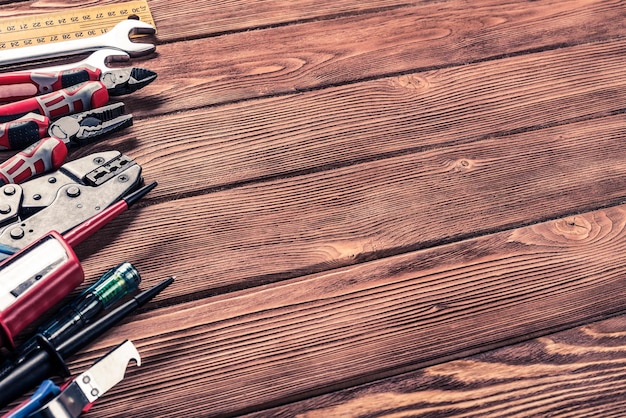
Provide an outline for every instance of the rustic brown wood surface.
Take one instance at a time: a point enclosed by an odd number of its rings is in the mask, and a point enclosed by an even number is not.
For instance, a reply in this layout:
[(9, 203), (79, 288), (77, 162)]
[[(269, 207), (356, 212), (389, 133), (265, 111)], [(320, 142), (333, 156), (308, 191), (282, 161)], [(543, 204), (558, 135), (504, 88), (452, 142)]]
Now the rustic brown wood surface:
[[(160, 74), (156, 82), (123, 100), (136, 117), (134, 127), (108, 140), (71, 151), (72, 158), (111, 148), (123, 151), (142, 164), (145, 179), (160, 184), (138, 207), (121, 216), (77, 249), (89, 281), (114, 264), (129, 260), (141, 270), (144, 288), (174, 274), (176, 282), (143, 310), (71, 359), (70, 368), (78, 373), (126, 337), (136, 343), (145, 364), (129, 368), (126, 379), (103, 397), (88, 414), (95, 417), (321, 416), (623, 416), (626, 309), (626, 118), (626, 10), (622, 2), (593, 0), (499, 1), (315, 1), (215, 2), (149, 0), (158, 31), (156, 53), (132, 61)], [(0, 2), (0, 17), (24, 16), (118, 1), (38, 1)]]

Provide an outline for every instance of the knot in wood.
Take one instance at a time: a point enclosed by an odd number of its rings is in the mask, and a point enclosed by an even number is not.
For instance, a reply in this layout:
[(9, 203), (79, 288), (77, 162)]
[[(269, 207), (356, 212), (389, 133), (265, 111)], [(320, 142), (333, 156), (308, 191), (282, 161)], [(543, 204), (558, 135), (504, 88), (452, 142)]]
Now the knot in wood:
[(427, 78), (422, 77), (412, 74), (408, 75), (404, 75), (399, 77), (394, 80), (394, 84), (398, 87), (404, 88), (417, 91), (427, 91), (430, 87), (430, 83)]
[(473, 160), (463, 158), (454, 162), (454, 170), (458, 172), (465, 172), (469, 171), (473, 169), (475, 165)]
[(559, 235), (569, 240), (580, 241), (588, 238), (592, 229), (591, 223), (583, 216), (577, 216), (573, 217), (570, 217), (556, 221), (554, 224), (556, 231)]

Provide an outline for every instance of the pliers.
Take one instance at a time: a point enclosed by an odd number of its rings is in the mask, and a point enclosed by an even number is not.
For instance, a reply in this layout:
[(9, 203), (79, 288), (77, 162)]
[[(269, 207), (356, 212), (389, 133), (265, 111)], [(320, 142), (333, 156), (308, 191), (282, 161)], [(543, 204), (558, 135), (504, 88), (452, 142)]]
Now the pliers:
[(30, 114), (21, 119), (4, 125), (0, 124), (0, 146), (7, 148), (19, 148), (31, 144), (27, 148), (0, 164), (0, 185), (11, 183), (21, 183), (36, 175), (60, 168), (65, 160), (70, 146), (80, 146), (98, 139), (104, 135), (128, 127), (132, 125), (132, 115), (124, 113), (124, 103), (116, 103), (110, 105), (64, 117), (50, 124), (49, 118), (34, 114)]
[(44, 381), (29, 399), (2, 417), (5, 418), (34, 418), (38, 417), (59, 418), (75, 418), (88, 411), (96, 400), (124, 378), (125, 371), (130, 361), (134, 360), (139, 367), (141, 363), (141, 358), (136, 348), (131, 341), (127, 340), (98, 360), (92, 367), (75, 378), (65, 383), (59, 387), (50, 380)]
[(35, 71), (0, 74), (0, 101), (12, 101), (19, 97), (23, 99), (9, 103), (0, 106), (0, 123), (12, 121), (30, 113), (34, 113), (54, 119), (77, 112), (97, 108), (107, 104), (111, 96), (130, 94), (154, 81), (157, 76), (156, 72), (141, 68), (112, 69), (108, 71), (103, 71), (97, 68), (86, 65), (76, 69), (52, 72), (40, 72)]

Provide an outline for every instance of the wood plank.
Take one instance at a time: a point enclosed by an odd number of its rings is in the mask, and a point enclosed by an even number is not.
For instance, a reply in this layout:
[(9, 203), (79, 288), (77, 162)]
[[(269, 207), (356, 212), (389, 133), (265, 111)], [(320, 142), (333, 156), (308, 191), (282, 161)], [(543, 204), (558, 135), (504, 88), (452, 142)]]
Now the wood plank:
[[(526, 1), (504, 3), (493, 0), (478, 3), (468, 11), (464, 2), (437, 2), (325, 20), (316, 20), (298, 25), (298, 36), (293, 36), (291, 25), (163, 44), (158, 47), (158, 59), (135, 59), (135, 65), (143, 65), (159, 72), (160, 81), (149, 90), (153, 94), (137, 108), (144, 116), (177, 111), (228, 102), (295, 92), (397, 74), (464, 64), (530, 52), (623, 37), (626, 32), (626, 11), (618, 2), (553, 0), (537, 3), (530, 10)], [(176, 24), (160, 29), (160, 37), (173, 32), (180, 38), (180, 17), (175, 14)], [(203, 27), (207, 28), (205, 11), (201, 7), (189, 15), (201, 20)], [(270, 5), (266, 15), (271, 16), (276, 9)], [(202, 57), (181, 62), (181, 57)], [(168, 16), (176, 8), (167, 5)], [(146, 90), (135, 96), (145, 98)], [(236, 15), (237, 11), (229, 10), (229, 14)], [(418, 89), (423, 89), (418, 79)]]
[(426, 368), (422, 371), (403, 375), (265, 411), (250, 414), (245, 418), (266, 417), (301, 417), (305, 418), (391, 416), (427, 417), (432, 416), (505, 416), (614, 417), (622, 417), (625, 405), (624, 398), (626, 390), (626, 316), (622, 316), (467, 358)]
[[(340, 0), (328, 3), (322, 3), (311, 0), (295, 0), (291, 1), (275, 0), (260, 2), (208, 2), (196, 0), (150, 0), (149, 6), (159, 31), (159, 40), (163, 42), (216, 35), (229, 32), (242, 31), (265, 27), (319, 19), (329, 19), (342, 15), (373, 12), (383, 9), (406, 7), (408, 3), (395, 0), (364, 0), (357, 3), (349, 0)], [(0, 4), (11, 3), (11, 6), (0, 8), (0, 18), (54, 12), (81, 7), (121, 3), (117, 0), (74, 1), (69, 4), (52, 0), (24, 1), (20, 2), (0, 0)]]
[[(74, 151), (73, 156), (85, 155), (105, 146), (124, 150), (143, 164), (146, 172), (159, 177), (161, 185), (157, 192), (160, 197), (198, 194), (251, 181), (329, 169), (421, 150), (538, 129), (542, 127), (599, 117), (621, 112), (626, 101), (626, 82), (622, 74), (626, 61), (626, 42), (616, 41), (582, 46), (448, 69), (411, 74), (294, 95), (241, 103), (141, 120), (137, 120), (135, 128), (105, 142)], [(133, 100), (125, 100), (133, 114), (147, 115), (142, 106), (160, 96), (159, 86), (149, 86)]]
[(135, 417), (228, 415), (274, 406), (454, 359), (594, 320), (624, 310), (626, 262), (626, 207), (622, 206), (557, 220), (324, 273), (210, 299), (174, 306), (140, 316), (120, 327), (77, 360), (76, 368), (126, 337), (136, 342), (146, 364), (130, 373), (129, 377), (99, 404), (93, 416), (102, 417), (126, 415)]
[[(562, 43), (575, 44), (580, 36), (599, 39), (607, 39), (608, 32), (618, 27), (623, 27), (623, 10), (616, 1), (602, 2), (596, 0), (558, 1), (542, 2), (531, 7), (526, 3), (518, 0), (473, 2), (473, 7), (469, 9), (463, 1), (429, 1), (407, 2), (395, 0), (365, 0), (358, 3), (346, 0), (340, 0), (330, 3), (301, 0), (290, 1), (278, 0), (260, 2), (212, 2), (173, 0), (151, 0), (149, 4), (159, 30), (159, 39), (166, 43), (193, 38), (199, 38), (232, 32), (318, 20), (330, 20), (343, 16), (369, 14), (411, 8), (422, 11), (414, 14), (418, 22), (426, 17), (440, 19), (438, 27), (445, 28), (452, 24), (467, 27), (471, 24), (477, 24), (474, 30), (486, 34), (481, 29), (493, 30), (489, 26), (498, 26), (497, 31), (509, 25), (517, 25), (517, 31), (529, 34), (535, 31), (535, 36), (562, 36), (569, 32), (569, 38), (561, 38)], [(75, 1), (70, 5), (51, 0), (40, 0), (33, 2), (15, 2), (0, 9), (0, 17), (60, 11), (65, 8), (88, 7), (97, 4), (109, 4), (119, 2), (115, 0)], [(531, 29), (534, 20), (543, 20), (544, 27), (550, 27), (550, 34)], [(496, 37), (477, 37), (485, 48), (501, 41)], [(478, 9), (483, 9), (476, 22), (468, 13), (473, 13)], [(375, 35), (382, 37), (390, 34), (378, 32), (379, 27), (375, 26)], [(399, 24), (398, 31), (405, 29), (404, 25)], [(347, 31), (343, 36), (351, 36)], [(373, 35), (369, 33), (365, 36), (369, 38)]]
[[(526, 1), (503, 4), (498, 0), (480, 2), (468, 10), (464, 2), (439, 2), (337, 19), (317, 21), (298, 25), (296, 37), (291, 26), (244, 32), (163, 45), (158, 48), (158, 59), (146, 61), (145, 65), (160, 73), (159, 87), (143, 114), (168, 113), (227, 102), (291, 93), (391, 75), (459, 65), (535, 51), (623, 37), (626, 32), (626, 11), (618, 2), (568, 1), (553, 0), (534, 4), (530, 10)], [(406, 82), (419, 93), (431, 87), (426, 80), (409, 78)], [(203, 59), (189, 59), (181, 61), (180, 57), (201, 57)], [(491, 73), (482, 75), (488, 82)]]
[[(623, 115), (610, 117), (499, 138), (352, 165), (335, 169), (253, 183), (215, 192), (154, 204), (114, 222), (79, 251), (84, 264), (98, 272), (122, 257), (138, 263), (143, 269), (157, 276), (177, 275), (181, 277), (176, 297), (187, 298), (195, 293), (199, 297), (347, 265), (556, 217), (619, 203), (626, 194), (626, 150), (621, 143), (626, 127)], [(176, 254), (175, 263), (167, 255)], [(97, 257), (87, 257), (97, 250)], [(147, 174), (147, 180), (158, 176)]]

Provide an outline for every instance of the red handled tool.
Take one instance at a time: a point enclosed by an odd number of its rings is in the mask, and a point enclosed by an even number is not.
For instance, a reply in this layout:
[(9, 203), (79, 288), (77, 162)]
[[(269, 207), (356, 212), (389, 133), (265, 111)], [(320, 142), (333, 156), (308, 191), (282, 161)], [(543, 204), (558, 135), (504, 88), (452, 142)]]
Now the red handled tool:
[(0, 74), (0, 102), (14, 102), (68, 88), (89, 81), (101, 81), (113, 96), (127, 93), (122, 86), (128, 81), (129, 85), (148, 83), (153, 79), (154, 75), (151, 71), (139, 68), (111, 69), (104, 71), (89, 65), (83, 65), (72, 69), (57, 71), (51, 71), (47, 69)]
[(108, 207), (63, 235), (55, 231), (50, 232), (0, 263), (0, 346), (5, 345), (14, 346), (14, 337), (21, 331), (75, 289), (84, 279), (84, 274), (79, 261), (72, 248), (93, 234), (144, 196), (157, 185), (155, 181)]
[[(17, 73), (0, 75), (0, 91), (7, 92), (0, 95), (7, 100), (13, 100), (13, 97), (25, 96), (29, 98), (6, 104), (0, 106), (0, 122), (9, 122), (19, 118), (29, 113), (34, 113), (54, 119), (70, 114), (100, 107), (108, 103), (110, 96), (115, 96), (129, 94), (151, 83), (156, 78), (157, 74), (147, 69), (137, 68), (117, 69), (106, 72), (90, 67), (84, 67), (79, 69), (48, 74), (47, 76), (33, 72)], [(39, 96), (31, 97), (35, 95), (26, 93), (27, 91), (51, 89), (55, 91)], [(87, 81), (64, 88), (67, 84), (86, 79), (90, 80), (97, 77), (97, 81)]]
[(89, 111), (64, 117), (51, 124), (47, 130), (42, 129), (50, 119), (31, 113), (16, 121), (0, 125), (0, 146), (11, 149), (28, 145), (29, 147), (10, 158), (0, 165), (0, 185), (11, 183), (21, 183), (36, 175), (58, 169), (66, 159), (69, 146), (79, 146), (93, 141), (109, 133), (128, 127), (132, 125), (132, 115), (124, 115), (124, 103), (117, 103)]

